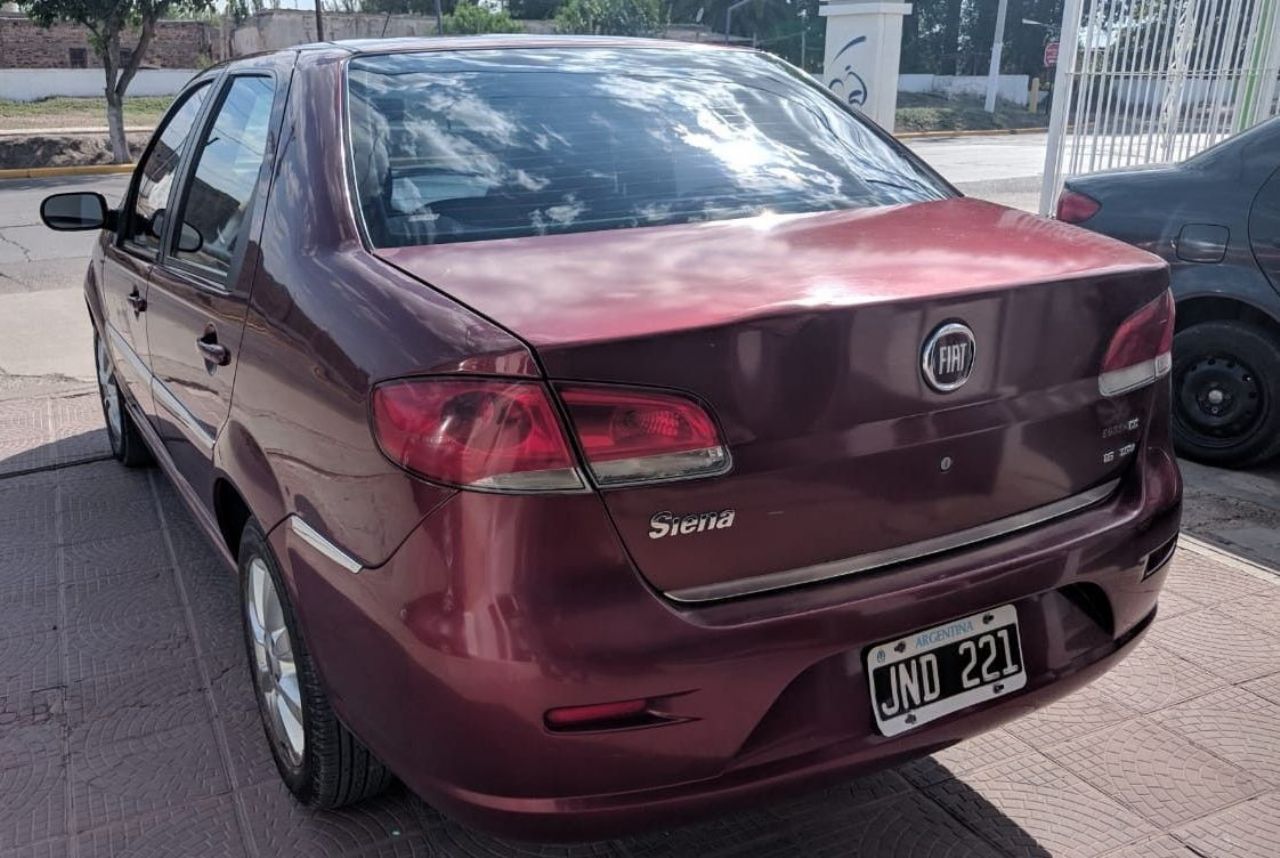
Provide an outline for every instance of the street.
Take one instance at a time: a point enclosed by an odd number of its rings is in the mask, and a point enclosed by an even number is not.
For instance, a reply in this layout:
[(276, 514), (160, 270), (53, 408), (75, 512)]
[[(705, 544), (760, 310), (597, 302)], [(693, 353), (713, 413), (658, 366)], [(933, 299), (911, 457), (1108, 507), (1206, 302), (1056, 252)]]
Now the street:
[[(237, 588), (159, 470), (128, 471), (110, 460), (94, 385), (90, 328), (80, 289), (94, 234), (53, 234), (38, 223), (39, 200), (56, 191), (99, 189), (114, 203), (128, 183), (125, 176), (0, 182), (0, 856), (435, 856), (994, 856), (1271, 856), (1280, 834), (1280, 598), (1280, 468), (1238, 473), (1187, 465), (1186, 538), (1172, 568), (1157, 621), (1136, 653), (1096, 683), (1052, 706), (936, 755), (796, 798), (685, 828), (583, 846), (527, 846), (481, 835), (447, 819), (403, 790), (337, 813), (308, 812), (293, 803), (275, 771), (256, 711), (241, 636)], [(968, 194), (1035, 209), (1043, 138), (1025, 137), (918, 141), (912, 146)]]

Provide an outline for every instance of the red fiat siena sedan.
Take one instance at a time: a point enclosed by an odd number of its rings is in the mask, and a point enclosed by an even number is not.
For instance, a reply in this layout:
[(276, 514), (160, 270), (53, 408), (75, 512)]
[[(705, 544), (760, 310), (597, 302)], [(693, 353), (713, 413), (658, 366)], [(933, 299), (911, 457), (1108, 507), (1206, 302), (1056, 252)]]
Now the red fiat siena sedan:
[(248, 662), (280, 773), (301, 802), (329, 808), (376, 794), (395, 775), (433, 804), (475, 825), (526, 838), (585, 838), (659, 825), (780, 795), (933, 751), (1023, 714), (1089, 682), (1128, 653), (1151, 623), (1179, 527), (1181, 483), (1169, 443), (1169, 352), (1174, 320), (1160, 260), (1093, 233), (962, 197), (909, 152), (794, 69), (758, 53), (630, 40), (506, 38), (327, 44), (233, 62), (198, 75), (178, 98), (153, 139), (118, 211), (91, 193), (49, 198), (42, 213), (52, 228), (102, 230), (86, 283), (106, 419), (116, 456), (130, 466), (157, 459), (241, 580)]

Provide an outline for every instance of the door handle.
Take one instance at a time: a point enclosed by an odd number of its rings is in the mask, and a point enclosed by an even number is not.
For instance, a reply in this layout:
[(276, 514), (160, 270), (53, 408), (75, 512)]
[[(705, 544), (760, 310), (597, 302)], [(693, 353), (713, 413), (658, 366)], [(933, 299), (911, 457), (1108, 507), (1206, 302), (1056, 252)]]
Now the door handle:
[(230, 361), (230, 350), (216, 341), (216, 334), (210, 333), (196, 340), (196, 344), (206, 362), (218, 366), (226, 366)]
[(145, 311), (147, 307), (146, 299), (142, 297), (136, 286), (131, 293), (127, 296), (127, 301), (135, 313), (139, 314)]

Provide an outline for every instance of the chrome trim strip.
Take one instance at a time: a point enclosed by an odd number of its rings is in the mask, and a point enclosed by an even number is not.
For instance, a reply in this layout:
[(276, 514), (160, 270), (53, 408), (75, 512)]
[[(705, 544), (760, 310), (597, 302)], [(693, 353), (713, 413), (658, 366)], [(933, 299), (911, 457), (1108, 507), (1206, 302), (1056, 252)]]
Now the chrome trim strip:
[(212, 451), (215, 439), (159, 378), (155, 375), (114, 326), (108, 323), (107, 327), (109, 339), (132, 366), (135, 372), (150, 383), (152, 394), (174, 417), (181, 421), (206, 454)]
[(363, 569), (362, 564), (337, 547), (309, 525), (297, 515), (290, 515), (290, 524), (292, 529), (302, 540), (315, 549), (321, 554), (353, 574), (359, 574)]
[(192, 438), (200, 447), (202, 453), (209, 454), (213, 450), (215, 439), (159, 378), (152, 374), (152, 390), (158, 404), (163, 405), (166, 410), (175, 417), (186, 427)]
[(664, 594), (673, 601), (689, 603), (718, 600), (755, 594), (788, 587), (834, 579), (919, 559), (1014, 533), (1070, 514), (1109, 498), (1116, 490), (1121, 480), (1117, 479), (1081, 493), (1038, 508), (961, 531), (855, 557), (792, 570), (755, 576), (748, 578), (669, 591)]
[(111, 322), (107, 320), (106, 327), (109, 341), (132, 367), (135, 372), (142, 378), (147, 379), (148, 383), (154, 378), (150, 369), (118, 330)]

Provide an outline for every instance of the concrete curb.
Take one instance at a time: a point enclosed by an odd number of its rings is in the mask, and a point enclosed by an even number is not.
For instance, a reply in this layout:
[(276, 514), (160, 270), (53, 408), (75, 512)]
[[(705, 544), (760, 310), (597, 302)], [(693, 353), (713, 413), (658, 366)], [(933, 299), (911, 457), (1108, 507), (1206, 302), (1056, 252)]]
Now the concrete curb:
[(1048, 127), (1030, 128), (990, 129), (937, 131), (910, 131), (894, 134), (900, 139), (923, 139), (957, 137), (1001, 136), (1040, 133), (1048, 133)]
[(1179, 535), (1179, 548), (1188, 550), (1209, 557), (1218, 562), (1249, 575), (1275, 585), (1280, 585), (1280, 576), (1277, 571), (1257, 562), (1239, 555), (1219, 545), (1207, 542), (1184, 531)]
[(0, 169), (0, 181), (8, 180), (65, 177), (93, 175), (131, 173), (136, 165), (130, 164), (104, 164), (56, 167)]

